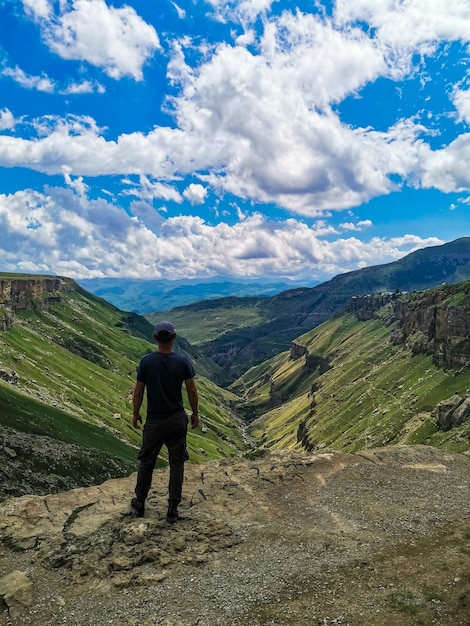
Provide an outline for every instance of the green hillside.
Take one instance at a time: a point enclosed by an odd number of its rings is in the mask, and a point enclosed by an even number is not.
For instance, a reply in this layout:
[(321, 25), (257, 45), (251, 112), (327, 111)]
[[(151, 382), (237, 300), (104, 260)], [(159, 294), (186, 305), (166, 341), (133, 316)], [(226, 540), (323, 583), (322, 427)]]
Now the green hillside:
[[(130, 426), (132, 397), (136, 367), (142, 355), (157, 348), (154, 341), (150, 342), (154, 327), (142, 317), (123, 312), (101, 299), (90, 295), (76, 285), (60, 294), (61, 301), (52, 303), (44, 310), (17, 311), (12, 325), (0, 334), (0, 367), (6, 379), (13, 371), (18, 380), (13, 382), (0, 381), (0, 427), (12, 428), (19, 432), (46, 435), (56, 440), (97, 451), (121, 462), (120, 467), (128, 473), (135, 470), (137, 451), (142, 435)], [(231, 392), (222, 389), (206, 378), (209, 362), (181, 338), (175, 349), (189, 351), (196, 367), (203, 427), (189, 433), (188, 442), (190, 460), (196, 462), (233, 455), (245, 448), (239, 424), (232, 416), (230, 406), (236, 398)]]
[[(275, 448), (302, 447), (301, 439), (307, 432), (309, 445), (352, 451), (388, 445), (422, 443), (460, 451), (470, 451), (470, 420), (460, 426), (445, 432), (437, 429), (436, 405), (457, 393), (463, 396), (470, 394), (470, 371), (465, 367), (437, 368), (431, 355), (413, 354), (406, 345), (394, 345), (391, 340), (393, 325), (390, 318), (390, 309), (385, 306), (378, 319), (360, 321), (350, 313), (330, 320), (298, 338), (295, 342), (308, 350), (311, 365), (306, 367), (306, 358), (293, 358), (290, 352), (285, 352), (262, 364), (251, 369), (233, 385), (233, 390), (246, 398), (239, 408), (240, 413), (251, 423), (250, 432), (261, 445)], [(453, 293), (451, 301), (457, 306), (463, 300)]]
[(162, 317), (170, 319), (174, 322), (179, 332), (200, 349), (202, 353), (219, 365), (222, 370), (219, 380), (223, 383), (232, 382), (251, 367), (289, 348), (291, 341), (337, 314), (351, 297), (373, 293), (429, 289), (444, 283), (454, 284), (470, 279), (470, 236), (439, 246), (425, 248), (412, 253), (397, 261), (379, 266), (368, 267), (336, 276), (331, 280), (311, 288), (292, 289), (271, 297), (243, 298), (232, 297), (200, 302), (161, 313), (150, 314), (146, 317), (153, 322)]

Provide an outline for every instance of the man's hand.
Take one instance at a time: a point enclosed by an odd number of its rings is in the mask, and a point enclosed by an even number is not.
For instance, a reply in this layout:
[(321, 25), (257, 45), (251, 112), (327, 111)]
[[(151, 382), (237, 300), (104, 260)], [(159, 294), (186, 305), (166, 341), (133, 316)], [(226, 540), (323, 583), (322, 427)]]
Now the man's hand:
[(191, 416), (191, 419), (192, 429), (196, 429), (199, 424), (200, 420), (198, 414), (193, 413)]
[(138, 414), (133, 416), (132, 424), (135, 429), (139, 429), (140, 428), (139, 423), (142, 424), (142, 419), (140, 415), (141, 414)]

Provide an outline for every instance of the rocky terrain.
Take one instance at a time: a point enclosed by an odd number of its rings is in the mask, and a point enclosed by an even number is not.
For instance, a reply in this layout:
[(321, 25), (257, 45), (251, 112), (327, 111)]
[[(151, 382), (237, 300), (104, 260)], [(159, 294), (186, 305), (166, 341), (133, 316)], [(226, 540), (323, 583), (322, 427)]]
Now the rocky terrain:
[(174, 526), (165, 522), (167, 470), (157, 470), (144, 519), (132, 517), (129, 508), (135, 477), (111, 480), (97, 487), (82, 488), (47, 496), (29, 495), (4, 501), (0, 506), (0, 596), (3, 600), (1, 626), (27, 626), (111, 624), (121, 626), (216, 626), (321, 625), (388, 626), (437, 624), (451, 626), (470, 625), (470, 457), (425, 446), (399, 446), (349, 454), (326, 450), (309, 453), (282, 451), (188, 466), (180, 520)]
[(42, 276), (36, 279), (31, 278), (26, 279), (13, 275), (9, 279), (5, 275), (0, 275), (0, 331), (5, 331), (10, 327), (15, 313), (26, 310), (42, 310), (47, 308), (52, 304), (61, 300), (61, 293), (72, 288), (73, 283), (70, 279), (63, 277)]
[(96, 476), (101, 476), (102, 480), (125, 476), (135, 467), (135, 463), (105, 455), (96, 450), (66, 443), (43, 435), (22, 433), (0, 426), (0, 502), (7, 497), (35, 494), (54, 493), (96, 483)]

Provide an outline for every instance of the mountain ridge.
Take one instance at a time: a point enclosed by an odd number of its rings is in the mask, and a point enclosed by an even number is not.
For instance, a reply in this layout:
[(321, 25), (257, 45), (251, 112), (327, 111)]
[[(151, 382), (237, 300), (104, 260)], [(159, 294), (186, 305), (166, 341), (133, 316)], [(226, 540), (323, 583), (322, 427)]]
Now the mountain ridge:
[[(232, 381), (252, 366), (261, 362), (290, 347), (290, 342), (298, 336), (337, 314), (351, 297), (383, 292), (423, 290), (444, 283), (455, 283), (470, 279), (470, 237), (464, 237), (446, 244), (418, 250), (395, 262), (361, 269), (339, 275), (326, 282), (311, 288), (298, 288), (265, 298), (227, 298), (197, 303), (165, 312), (174, 322), (178, 330), (205, 355), (213, 360), (225, 370), (227, 379)], [(163, 313), (159, 312), (145, 316), (154, 323)]]
[(104, 298), (119, 308), (136, 312), (143, 315), (159, 310), (163, 312), (175, 307), (191, 304), (198, 301), (228, 297), (234, 295), (239, 297), (258, 296), (269, 296), (294, 287), (301, 285), (302, 281), (287, 279), (260, 278), (254, 279), (217, 276), (212, 278), (170, 280), (166, 279), (110, 278), (78, 279), (78, 283), (83, 287), (94, 294)]

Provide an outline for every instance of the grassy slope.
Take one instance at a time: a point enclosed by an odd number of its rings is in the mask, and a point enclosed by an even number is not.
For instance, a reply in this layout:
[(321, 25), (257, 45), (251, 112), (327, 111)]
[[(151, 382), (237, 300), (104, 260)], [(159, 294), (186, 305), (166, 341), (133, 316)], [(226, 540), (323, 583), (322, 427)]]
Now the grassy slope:
[(147, 315), (147, 319), (154, 323), (163, 318), (172, 320), (178, 333), (182, 334), (191, 344), (196, 345), (204, 344), (234, 330), (250, 329), (269, 320), (263, 309), (264, 298), (248, 297), (238, 298), (233, 296), (220, 299), (204, 301), (182, 307), (177, 307), (168, 312), (158, 312)]
[[(0, 425), (8, 425), (24, 432), (36, 432), (38, 420), (44, 432), (60, 440), (104, 450), (121, 457), (134, 458), (141, 436), (130, 427), (131, 399), (137, 363), (144, 353), (156, 347), (143, 337), (151, 337), (153, 327), (143, 318), (133, 315), (131, 327), (123, 326), (123, 319), (130, 315), (79, 288), (67, 294), (64, 302), (52, 305), (49, 311), (29, 311), (18, 314), (13, 327), (0, 335), (0, 367), (5, 370), (15, 370), (19, 377), (19, 384), (15, 387), (5, 383), (0, 386), (0, 401), (3, 408), (0, 419)], [(232, 455), (243, 446), (240, 432), (230, 413), (230, 404), (234, 399), (234, 395), (219, 388), (201, 375), (198, 385), (201, 397), (201, 412), (208, 431), (198, 430), (190, 433), (188, 440), (190, 458), (195, 461)], [(24, 392), (19, 396), (14, 390)]]
[[(434, 367), (431, 356), (414, 356), (403, 346), (393, 346), (390, 341), (390, 329), (379, 320), (359, 322), (351, 314), (330, 320), (299, 338), (298, 342), (308, 348), (309, 352), (330, 360), (332, 368), (324, 374), (304, 369), (305, 359), (292, 360), (288, 352), (278, 356), (269, 363), (252, 369), (235, 384), (236, 391), (244, 393), (248, 403), (242, 407), (244, 414), (262, 414), (251, 426), (251, 433), (265, 445), (277, 448), (298, 447), (297, 430), (301, 421), (306, 420), (310, 439), (315, 445), (350, 451), (399, 443), (425, 443), (461, 451), (470, 449), (470, 423), (448, 432), (437, 432), (432, 412), (438, 403), (456, 393), (470, 394), (470, 373), (466, 368), (445, 370)], [(270, 386), (269, 377), (272, 377), (272, 391), (284, 400), (283, 406), (269, 408)], [(312, 394), (312, 384), (317, 387)]]

